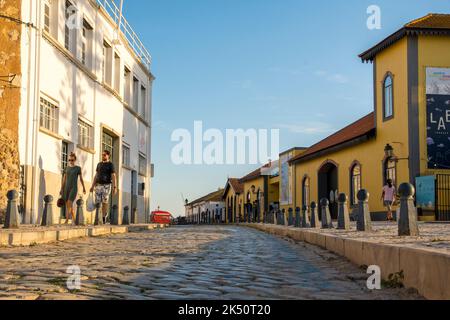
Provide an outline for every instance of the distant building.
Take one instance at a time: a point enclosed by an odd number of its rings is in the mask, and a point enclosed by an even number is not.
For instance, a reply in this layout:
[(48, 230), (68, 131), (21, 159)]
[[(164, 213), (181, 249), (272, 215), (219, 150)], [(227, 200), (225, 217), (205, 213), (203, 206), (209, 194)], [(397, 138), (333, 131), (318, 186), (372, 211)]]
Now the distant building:
[(221, 223), (225, 223), (225, 213), (224, 202), (222, 201), (222, 197), (224, 192), (223, 188), (219, 190), (200, 198), (185, 205), (185, 214), (187, 222), (193, 224), (202, 224)]

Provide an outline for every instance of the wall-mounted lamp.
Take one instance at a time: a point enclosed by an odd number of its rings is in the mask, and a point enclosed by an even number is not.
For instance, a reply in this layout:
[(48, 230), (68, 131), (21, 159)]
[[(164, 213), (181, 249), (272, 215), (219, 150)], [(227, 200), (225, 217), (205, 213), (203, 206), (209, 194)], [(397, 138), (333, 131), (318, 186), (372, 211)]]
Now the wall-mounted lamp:
[(251, 190), (254, 195), (255, 193), (256, 195), (256, 188), (253, 184), (251, 187)]
[(384, 150), (386, 158), (390, 158), (393, 157), (394, 153), (394, 151), (393, 147), (389, 144), (387, 144)]

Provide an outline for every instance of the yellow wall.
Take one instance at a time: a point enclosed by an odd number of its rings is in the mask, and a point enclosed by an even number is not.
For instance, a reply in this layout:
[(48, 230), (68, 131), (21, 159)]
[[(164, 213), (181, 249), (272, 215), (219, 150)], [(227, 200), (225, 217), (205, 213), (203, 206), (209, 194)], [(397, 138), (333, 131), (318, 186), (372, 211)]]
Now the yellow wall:
[[(244, 210), (243, 208), (244, 200), (243, 195), (237, 194), (234, 191), (232, 187), (230, 187), (225, 195), (225, 209), (226, 223), (233, 223), (237, 221), (229, 221), (228, 208), (228, 204), (230, 203), (231, 205), (231, 199), (233, 199), (233, 205), (231, 209), (233, 210), (232, 218), (236, 217), (240, 214), (242, 218)], [(234, 205), (234, 201), (236, 201), (236, 205)], [(239, 212), (239, 208), (240, 206), (240, 210)], [(233, 211), (236, 210), (235, 212)]]
[(426, 129), (427, 125), (426, 83), (426, 68), (429, 67), (450, 68), (450, 38), (442, 36), (420, 36), (418, 44), (419, 56), (419, 119), (420, 159), (420, 170), (422, 175), (431, 175), (441, 173), (448, 173), (449, 170), (429, 170), (427, 164), (427, 156), (428, 158), (426, 141), (427, 135)]
[[(250, 201), (253, 206), (254, 203), (257, 199), (257, 195), (258, 189), (262, 192), (264, 192), (264, 177), (260, 177), (256, 179), (244, 182), (244, 203), (248, 203), (248, 199), (247, 197), (249, 193), (250, 195)], [(261, 201), (260, 206), (261, 210), (260, 211), (260, 216), (261, 220), (263, 218), (264, 210), (264, 201)], [(255, 185), (255, 194), (252, 193), (252, 189), (250, 188)], [(265, 194), (264, 197), (266, 196)]]

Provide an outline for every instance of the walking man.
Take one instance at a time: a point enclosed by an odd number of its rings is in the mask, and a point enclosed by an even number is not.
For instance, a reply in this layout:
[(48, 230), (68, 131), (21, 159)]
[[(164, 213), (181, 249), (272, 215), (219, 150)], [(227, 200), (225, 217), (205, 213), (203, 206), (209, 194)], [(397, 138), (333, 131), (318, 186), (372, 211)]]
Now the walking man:
[(102, 211), (104, 223), (105, 223), (108, 215), (108, 206), (111, 193), (116, 196), (117, 192), (117, 181), (115, 169), (113, 164), (110, 160), (110, 152), (106, 150), (102, 153), (102, 162), (99, 163), (96, 170), (96, 173), (93, 184), (90, 191), (95, 193), (95, 201), (97, 204), (102, 203)]

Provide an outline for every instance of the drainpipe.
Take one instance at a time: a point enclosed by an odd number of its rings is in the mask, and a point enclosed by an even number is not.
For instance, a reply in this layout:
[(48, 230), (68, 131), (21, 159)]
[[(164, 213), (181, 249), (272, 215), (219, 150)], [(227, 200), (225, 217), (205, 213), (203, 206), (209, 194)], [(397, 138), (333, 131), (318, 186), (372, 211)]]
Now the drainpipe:
[(38, 192), (38, 172), (37, 168), (38, 164), (38, 154), (39, 132), (39, 106), (40, 84), (40, 62), (41, 40), (41, 14), (42, 2), (38, 1), (38, 6), (36, 12), (37, 29), (35, 34), (36, 42), (36, 48), (34, 86), (34, 111), (33, 128), (34, 132), (33, 139), (33, 154), (32, 158), (33, 162), (32, 183), (32, 196), (30, 224), (34, 224), (37, 222), (38, 212), (38, 204), (39, 199), (37, 199), (39, 194)]

